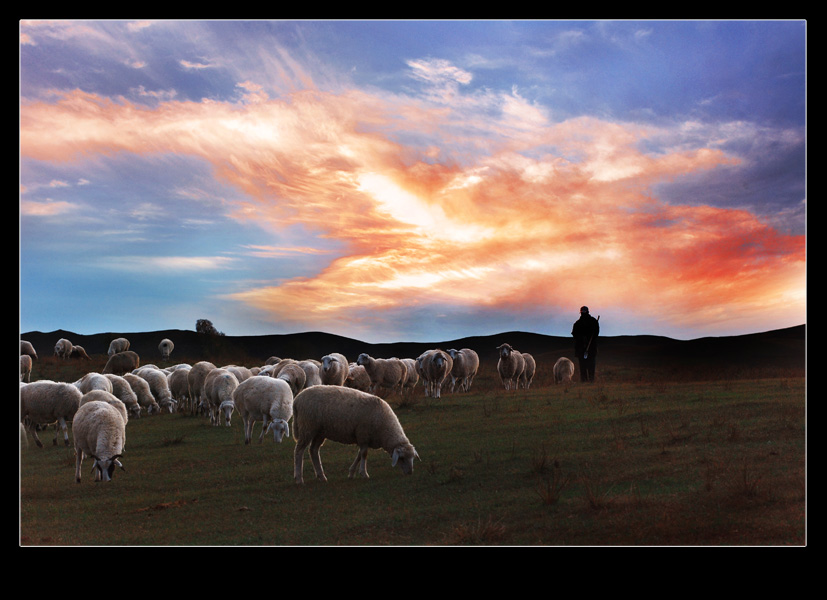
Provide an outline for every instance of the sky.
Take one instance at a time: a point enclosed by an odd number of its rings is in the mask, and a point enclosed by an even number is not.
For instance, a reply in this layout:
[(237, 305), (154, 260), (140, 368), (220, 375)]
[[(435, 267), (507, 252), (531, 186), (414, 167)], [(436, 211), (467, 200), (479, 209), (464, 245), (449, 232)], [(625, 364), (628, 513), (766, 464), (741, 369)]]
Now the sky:
[(568, 336), (583, 304), (601, 318), (601, 335), (660, 335), (683, 339), (759, 332), (806, 323), (806, 21), (19, 21), (19, 331), (132, 332), (194, 328), (200, 318), (228, 336), (322, 331), (370, 342), (437, 341), (512, 331)]

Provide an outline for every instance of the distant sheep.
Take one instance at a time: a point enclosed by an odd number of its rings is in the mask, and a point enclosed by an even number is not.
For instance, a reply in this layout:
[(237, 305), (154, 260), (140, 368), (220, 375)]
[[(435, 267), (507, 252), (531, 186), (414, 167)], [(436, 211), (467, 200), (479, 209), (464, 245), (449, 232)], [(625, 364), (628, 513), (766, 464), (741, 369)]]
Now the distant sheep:
[(30, 382), (33, 365), (32, 357), (26, 354), (22, 354), (19, 358), (20, 366), (20, 381), (26, 380), (26, 382)]
[(70, 358), (73, 346), (70, 340), (64, 338), (60, 338), (57, 342), (54, 349), (54, 355), (60, 357), (58, 358), (66, 359)]
[(222, 414), (226, 426), (231, 426), (231, 416), (234, 409), (233, 392), (240, 384), (234, 374), (225, 368), (217, 368), (210, 371), (205, 378), (202, 394), (202, 401), (209, 410), (212, 426), (220, 426)]
[(479, 356), (475, 351), (469, 348), (462, 348), (461, 350), (449, 349), (448, 353), (453, 360), (453, 365), (451, 371), (451, 391), (454, 392), (458, 382), (462, 391), (468, 391), (479, 367)]
[(24, 340), (20, 340), (20, 355), (26, 355), (30, 356), (34, 360), (38, 359), (37, 354), (33, 346), (30, 342)]
[(88, 360), (91, 360), (91, 357), (87, 353), (83, 347), (79, 345), (73, 345), (70, 355), (71, 358), (76, 358)]
[[(37, 446), (43, 448), (36, 431), (38, 425), (45, 425), (57, 422), (63, 434), (65, 445), (69, 445), (67, 422), (71, 422), (79, 406), (83, 394), (74, 384), (43, 380), (30, 383), (20, 385), (20, 419), (31, 432)], [(58, 428), (56, 428), (53, 443), (57, 445)]]
[(350, 363), (348, 369), (348, 374), (344, 386), (366, 392), (368, 391), (371, 385), (371, 381), (364, 366), (354, 363)]
[(373, 394), (378, 394), (381, 388), (385, 388), (389, 389), (391, 393), (401, 389), (402, 384), (407, 373), (405, 365), (397, 358), (381, 359), (383, 358), (374, 358), (366, 353), (361, 353), (356, 360), (357, 364), (363, 366), (371, 380), (371, 386), (368, 391)]
[(137, 395), (129, 383), (124, 377), (112, 374), (105, 374), (105, 377), (112, 383), (112, 394), (122, 401), (131, 415), (136, 418), (140, 418), (142, 408), (138, 400)]
[(355, 444), (359, 448), (356, 458), (349, 469), (349, 478), (355, 477), (357, 471), (363, 477), (369, 477), (366, 467), (366, 459), (369, 448), (381, 448), (392, 455), (392, 466), (399, 465), (405, 475), (413, 473), (413, 460), (420, 457), (407, 437), (396, 415), (387, 403), (377, 396), (346, 387), (334, 386), (315, 386), (302, 391), (293, 401), (293, 435), (296, 441), (294, 453), (294, 478), (297, 483), (303, 483), (303, 454), (308, 447), (317, 478), (326, 482), (319, 451), (326, 438), (342, 444)]
[(259, 439), (260, 443), (263, 439), (264, 435), (272, 429), (274, 433), (274, 441), (281, 443), (285, 435), (289, 436), (289, 427), (288, 423), (293, 413), (293, 394), (288, 383), (282, 379), (269, 377), (252, 377), (238, 385), (233, 392), (232, 396), (236, 409), (241, 417), (245, 436), (245, 444), (250, 444), (253, 430), (256, 421), (262, 421), (262, 429)]
[(498, 372), (502, 382), (506, 390), (518, 390), (518, 383), (525, 369), (525, 361), (520, 351), (514, 350), (510, 344), (504, 343), (497, 347), (499, 357), (497, 367)]
[(111, 481), (115, 466), (124, 469), (120, 459), (124, 448), (126, 423), (120, 411), (108, 402), (98, 401), (91, 401), (84, 404), (77, 411), (73, 424), (73, 432), (76, 460), (75, 481), (80, 484), (82, 461), (86, 455), (94, 459), (93, 470), (95, 474), (95, 481)]
[(573, 362), (569, 359), (565, 357), (560, 357), (553, 366), (553, 377), (555, 384), (563, 383), (567, 384), (571, 383), (575, 372), (575, 367)]
[(529, 389), (536, 372), (536, 362), (532, 355), (527, 353), (522, 353), (524, 361), (524, 370), (518, 382), (525, 390)]
[(165, 338), (160, 341), (158, 348), (163, 361), (169, 360), (171, 354), (174, 348), (174, 343), (167, 338)]
[(161, 409), (151, 391), (149, 383), (144, 379), (132, 373), (126, 373), (122, 376), (129, 384), (132, 389), (135, 393), (139, 404), (142, 409), (146, 410), (148, 414), (160, 413)]
[(124, 351), (110, 356), (106, 364), (101, 372), (104, 374), (112, 373), (120, 376), (131, 372), (140, 367), (140, 359), (138, 354), (133, 351)]
[(349, 364), (345, 356), (339, 353), (332, 353), (322, 357), (320, 372), (321, 381), (323, 385), (334, 385), (343, 386), (348, 375), (349, 369)]
[(130, 346), (129, 340), (123, 337), (119, 337), (112, 340), (109, 345), (108, 354), (110, 357), (115, 354), (129, 350)]

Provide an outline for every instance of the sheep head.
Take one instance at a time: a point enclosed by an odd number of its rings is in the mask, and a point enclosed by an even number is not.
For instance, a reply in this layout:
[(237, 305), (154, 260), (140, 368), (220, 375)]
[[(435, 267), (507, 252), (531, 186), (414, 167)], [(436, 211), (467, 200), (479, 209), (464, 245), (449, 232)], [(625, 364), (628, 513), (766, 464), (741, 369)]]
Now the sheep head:
[(399, 465), (404, 474), (409, 475), (413, 473), (413, 464), (414, 458), (421, 459), (415, 449), (411, 444), (404, 444), (394, 448), (392, 455), (392, 467)]
[(116, 466), (125, 471), (125, 469), (119, 459), (123, 454), (116, 454), (110, 458), (104, 459), (92, 455), (94, 462), (92, 468), (92, 472), (95, 476), (95, 481), (111, 481), (114, 470)]
[(274, 436), (274, 442), (281, 443), (285, 436), (289, 437), (289, 426), (286, 420), (281, 419), (277, 419), (269, 422), (265, 433), (269, 433), (272, 428)]

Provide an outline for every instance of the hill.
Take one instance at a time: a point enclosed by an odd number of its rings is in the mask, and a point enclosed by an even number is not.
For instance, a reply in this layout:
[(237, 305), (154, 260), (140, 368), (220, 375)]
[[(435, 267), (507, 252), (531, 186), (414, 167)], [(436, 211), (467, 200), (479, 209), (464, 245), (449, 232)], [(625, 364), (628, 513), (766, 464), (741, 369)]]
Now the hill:
[[(21, 334), (21, 338), (31, 342), (41, 357), (50, 356), (56, 340), (64, 337), (81, 346), (91, 355), (105, 355), (111, 340), (121, 336), (130, 339), (131, 349), (140, 354), (143, 364), (160, 360), (157, 345), (166, 336), (176, 344), (172, 361), (189, 362), (206, 359), (218, 363), (262, 364), (269, 356), (318, 359), (331, 352), (340, 352), (353, 361), (363, 351), (375, 357), (416, 357), (429, 348), (472, 348), (478, 352), (482, 361), (496, 361), (496, 347), (506, 341), (520, 351), (531, 353), (540, 363), (549, 364), (562, 355), (574, 359), (571, 338), (515, 331), (486, 336), (475, 336), (430, 343), (404, 342), (374, 344), (323, 332), (311, 332), (254, 336), (212, 336), (188, 330), (167, 330), (147, 332), (112, 332), (84, 335), (62, 330), (49, 332), (32, 331)], [(788, 371), (803, 375), (806, 364), (806, 324), (794, 327), (740, 336), (705, 337), (692, 340), (682, 340), (650, 335), (600, 337), (598, 370), (666, 370), (699, 373), (726, 370), (730, 375), (736, 371), (760, 372), (769, 370), (781, 374)]]

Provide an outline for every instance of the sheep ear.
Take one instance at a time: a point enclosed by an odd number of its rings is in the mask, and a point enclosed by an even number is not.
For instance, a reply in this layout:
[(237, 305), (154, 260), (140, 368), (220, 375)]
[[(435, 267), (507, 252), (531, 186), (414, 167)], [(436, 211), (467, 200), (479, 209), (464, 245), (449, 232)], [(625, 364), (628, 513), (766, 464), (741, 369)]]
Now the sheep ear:
[(290, 435), (289, 430), (289, 425), (287, 421), (284, 421), (284, 425), (285, 431), (284, 435), (289, 438)]
[(420, 460), (421, 462), (421, 457), (420, 457), (415, 449), (414, 450), (414, 456)]
[(397, 448), (393, 450), (392, 459), (392, 467), (396, 466), (399, 456), (399, 449)]

